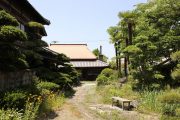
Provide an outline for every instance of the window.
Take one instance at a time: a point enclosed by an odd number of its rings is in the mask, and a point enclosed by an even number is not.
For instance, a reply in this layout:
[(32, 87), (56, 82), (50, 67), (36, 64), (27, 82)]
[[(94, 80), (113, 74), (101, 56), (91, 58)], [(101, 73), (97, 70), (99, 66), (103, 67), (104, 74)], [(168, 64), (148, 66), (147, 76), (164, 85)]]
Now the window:
[(24, 25), (20, 23), (17, 27), (18, 28), (23, 31), (25, 31), (25, 26)]

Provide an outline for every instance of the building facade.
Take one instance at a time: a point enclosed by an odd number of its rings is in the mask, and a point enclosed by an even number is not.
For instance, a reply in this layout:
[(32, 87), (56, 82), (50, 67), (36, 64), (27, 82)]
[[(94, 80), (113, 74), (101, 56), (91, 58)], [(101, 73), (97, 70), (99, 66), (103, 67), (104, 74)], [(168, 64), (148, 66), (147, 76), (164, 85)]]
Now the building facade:
[(58, 53), (62, 53), (66, 55), (66, 56), (70, 58), (70, 63), (73, 65), (71, 66), (75, 68), (82, 74), (81, 76), (83, 80), (95, 80), (96, 78), (100, 73), (103, 69), (108, 67), (108, 64), (100, 60), (98, 60), (96, 56), (88, 49), (87, 44), (51, 44), (49, 47), (49, 49)]

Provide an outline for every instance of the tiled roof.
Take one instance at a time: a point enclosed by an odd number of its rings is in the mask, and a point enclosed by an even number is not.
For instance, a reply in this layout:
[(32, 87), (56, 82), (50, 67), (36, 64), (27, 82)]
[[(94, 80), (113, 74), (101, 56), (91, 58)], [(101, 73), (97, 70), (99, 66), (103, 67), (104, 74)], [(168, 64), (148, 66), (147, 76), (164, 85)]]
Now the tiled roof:
[(73, 65), (73, 67), (81, 68), (86, 67), (108, 67), (108, 64), (102, 61), (98, 60), (94, 60), (92, 61), (73, 61), (69, 62)]
[(91, 60), (96, 59), (96, 56), (88, 49), (87, 44), (51, 44), (49, 47), (49, 49), (54, 51), (58, 53), (62, 53), (66, 55), (68, 57), (73, 60), (77, 59), (78, 60), (89, 60), (87, 59)]

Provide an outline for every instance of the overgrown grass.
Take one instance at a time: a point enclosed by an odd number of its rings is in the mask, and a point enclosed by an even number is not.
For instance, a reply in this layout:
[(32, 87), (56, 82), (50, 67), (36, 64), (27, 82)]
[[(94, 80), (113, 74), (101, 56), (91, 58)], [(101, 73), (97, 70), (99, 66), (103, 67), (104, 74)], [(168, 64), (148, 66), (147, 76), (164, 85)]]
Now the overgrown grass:
[(46, 113), (57, 110), (59, 108), (62, 106), (65, 100), (65, 98), (63, 94), (60, 95), (56, 93), (52, 93), (52, 91), (44, 100), (42, 104), (40, 109), (41, 113)]
[(144, 91), (138, 94), (140, 94), (140, 103), (138, 107), (138, 111), (146, 113), (153, 112), (160, 113), (162, 108), (161, 107), (162, 105), (158, 99), (158, 95), (159, 96), (163, 93), (160, 91), (150, 91), (146, 90)]
[(106, 103), (110, 104), (111, 102), (111, 98), (114, 96), (118, 96), (124, 98), (131, 99), (129, 100), (134, 100), (139, 98), (139, 94), (138, 93), (133, 91), (131, 85), (129, 84), (127, 84), (121, 87), (117, 85), (118, 83), (116, 85), (112, 85), (102, 86), (97, 87), (97, 92), (101, 97), (102, 95), (102, 97), (101, 101), (104, 103)]
[(142, 113), (151, 114), (158, 114), (160, 115), (162, 120), (169, 120), (165, 118), (169, 118), (171, 120), (178, 120), (179, 117), (180, 119), (180, 89), (170, 89), (160, 90), (156, 90), (150, 91), (152, 90), (145, 89), (141, 91), (134, 91), (132, 88), (132, 84), (129, 82), (125, 84), (121, 87), (117, 84), (119, 84), (118, 82), (115, 84), (108, 85), (102, 86), (97, 86), (97, 92), (101, 97), (101, 102), (107, 104), (111, 104), (111, 97), (114, 96), (118, 96), (124, 98), (126, 98), (132, 100), (136, 100), (138, 101), (138, 105), (137, 110), (138, 111)]

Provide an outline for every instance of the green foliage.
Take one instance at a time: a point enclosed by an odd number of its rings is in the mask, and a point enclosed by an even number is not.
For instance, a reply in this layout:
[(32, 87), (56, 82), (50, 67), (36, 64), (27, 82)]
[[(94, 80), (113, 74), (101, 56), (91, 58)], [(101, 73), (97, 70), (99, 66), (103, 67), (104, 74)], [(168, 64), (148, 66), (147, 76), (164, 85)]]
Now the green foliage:
[(139, 99), (139, 94), (137, 92), (133, 91), (133, 90), (130, 84), (129, 83), (124, 85), (121, 87), (119, 83), (117, 82), (114, 83), (109, 85), (103, 86), (98, 86), (97, 90), (98, 94), (102, 97), (102, 100), (100, 100), (104, 103), (106, 103), (111, 104), (112, 100), (111, 98), (114, 96), (115, 96), (128, 99), (132, 100), (137, 99)]
[(0, 26), (9, 25), (14, 26), (18, 26), (18, 21), (15, 19), (16, 18), (7, 13), (3, 10), (1, 10), (0, 13)]
[(180, 69), (175, 69), (171, 74), (171, 76), (173, 79), (177, 81), (177, 83), (180, 83)]
[(55, 110), (60, 107), (61, 107), (65, 100), (64, 95), (60, 95), (55, 93), (50, 93), (43, 102), (40, 107), (41, 114), (42, 113), (47, 113), (53, 111), (51, 110)]
[(131, 55), (136, 55), (141, 53), (142, 52), (141, 49), (133, 45), (126, 47), (123, 52)]
[(101, 74), (97, 76), (99, 77), (96, 78), (97, 84), (98, 85), (107, 85), (112, 83), (117, 80), (117, 72), (109, 68), (104, 68), (106, 69), (102, 70)]
[(0, 11), (0, 40), (1, 38), (0, 47), (0, 71), (6, 71), (4, 72), (11, 71), (25, 69), (29, 67), (29, 65), (25, 59), (26, 56), (22, 53), (22, 43), (27, 40), (27, 38), (26, 33), (15, 27), (19, 25), (18, 24), (17, 20), (9, 14), (4, 11)]
[[(99, 58), (100, 54), (100, 52), (98, 48), (97, 48), (92, 51), (94, 55), (98, 58)], [(102, 61), (107, 62), (108, 58), (107, 56), (106, 58), (106, 56), (102, 54)]]
[[(179, 38), (180, 27), (179, 23), (180, 19), (179, 15), (180, 0), (154, 0), (143, 4), (139, 4), (134, 10), (130, 11), (120, 12), (119, 15), (120, 20), (117, 26), (111, 27), (107, 30), (110, 36), (110, 40), (112, 43), (121, 42), (117, 47), (121, 49), (118, 51), (123, 51), (125, 57), (129, 60), (128, 62), (130, 70), (129, 73), (133, 75), (134, 79), (138, 80), (140, 84), (151, 87), (152, 84), (158, 84), (162, 89), (166, 84), (170, 84), (173, 86), (179, 84), (179, 74), (178, 70), (176, 70), (175, 66), (179, 60), (179, 52), (180, 45)], [(171, 79), (171, 75), (172, 77), (174, 80)]]
[(41, 23), (35, 22), (29, 22), (28, 25), (28, 27), (38, 29), (44, 29), (44, 27)]
[(174, 61), (179, 61), (180, 63), (180, 51), (178, 51), (172, 54), (171, 55), (171, 59)]
[(96, 78), (97, 84), (98, 86), (102, 85), (106, 85), (109, 84), (109, 80), (106, 76), (102, 75), (100, 75)]
[(5, 107), (6, 108), (16, 108), (20, 109), (24, 108), (25, 102), (27, 98), (27, 96), (25, 92), (21, 91), (17, 90), (19, 91), (14, 91), (5, 93), (5, 94), (2, 101), (1, 102), (1, 106)]
[(168, 91), (160, 96), (158, 97), (160, 98), (158, 98), (160, 102), (164, 103), (173, 104), (178, 104), (180, 101), (180, 95), (179, 91), (171, 90), (172, 91)]
[(0, 109), (0, 119), (3, 120), (22, 120), (22, 113), (18, 111), (13, 109), (9, 109), (5, 110), (4, 109)]
[(50, 82), (41, 82), (37, 84), (37, 88), (40, 90), (45, 89), (49, 90), (54, 91), (58, 90), (60, 87), (60, 86), (54, 83)]
[(27, 40), (27, 37), (25, 33), (17, 28), (16, 28), (12, 26), (2, 26), (0, 29), (0, 39), (5, 42), (10, 42), (11, 43), (17, 41), (23, 41)]
[(92, 51), (95, 56), (98, 57), (100, 53), (99, 49), (97, 48)]
[(144, 112), (148, 113), (149, 112), (159, 112), (160, 114), (161, 110), (161, 104), (158, 100), (157, 97), (161, 94), (163, 93), (156, 91), (150, 91), (146, 90), (142, 92), (141, 91), (140, 98), (141, 98), (140, 101), (141, 101), (139, 107), (138, 105), (138, 110)]
[(102, 70), (101, 74), (107, 77), (110, 77), (114, 72), (115, 71), (109, 68), (104, 68), (106, 69)]
[(114, 70), (116, 69), (116, 64), (115, 57), (113, 57), (109, 63), (110, 68)]
[(176, 116), (180, 117), (180, 108), (176, 108), (175, 113), (176, 111)]
[(25, 109), (23, 116), (23, 120), (36, 120), (37, 117), (39, 112), (40, 106), (42, 104), (42, 100), (41, 96), (35, 95), (31, 95), (33, 96), (29, 96), (26, 102)]
[(162, 114), (165, 115), (174, 116), (176, 113), (175, 109), (176, 111), (176, 104), (164, 104), (162, 108)]

